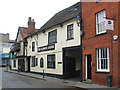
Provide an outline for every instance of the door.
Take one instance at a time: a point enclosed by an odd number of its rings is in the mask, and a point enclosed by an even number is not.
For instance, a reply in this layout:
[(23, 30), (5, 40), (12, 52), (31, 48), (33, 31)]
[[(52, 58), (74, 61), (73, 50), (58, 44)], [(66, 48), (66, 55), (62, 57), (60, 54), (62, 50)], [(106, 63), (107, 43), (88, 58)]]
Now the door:
[(76, 69), (75, 71), (76, 67), (76, 62), (75, 58), (66, 56), (65, 61), (65, 73), (64, 71), (66, 80), (67, 78), (71, 78), (75, 76), (75, 73)]
[(25, 70), (25, 63), (24, 59), (18, 59), (18, 66), (20, 66), (20, 69), (23, 73)]
[(27, 58), (28, 62), (28, 72), (30, 72), (30, 57)]
[(86, 55), (86, 79), (91, 79), (91, 53), (90, 55)]

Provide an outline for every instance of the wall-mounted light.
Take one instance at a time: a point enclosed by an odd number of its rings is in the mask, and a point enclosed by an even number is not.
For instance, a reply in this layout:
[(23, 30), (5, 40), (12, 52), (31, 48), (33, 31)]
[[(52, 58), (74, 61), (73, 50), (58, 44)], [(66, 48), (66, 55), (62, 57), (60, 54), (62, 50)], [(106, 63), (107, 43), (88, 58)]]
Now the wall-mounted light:
[(119, 38), (118, 37), (117, 35), (114, 35), (113, 38), (115, 41)]
[(45, 30), (42, 30), (43, 34), (46, 35), (47, 35), (45, 32)]
[(80, 26), (80, 23), (81, 19), (79, 15), (77, 15), (76, 20), (78, 26)]
[(61, 27), (63, 27), (63, 25), (61, 24), (58, 25)]
[(82, 26), (80, 25), (81, 21), (81, 17), (78, 15), (77, 14), (76, 21), (79, 28), (80, 26), (80, 35), (83, 36), (84, 34), (84, 26)]
[(43, 33), (45, 33), (45, 30), (42, 30)]

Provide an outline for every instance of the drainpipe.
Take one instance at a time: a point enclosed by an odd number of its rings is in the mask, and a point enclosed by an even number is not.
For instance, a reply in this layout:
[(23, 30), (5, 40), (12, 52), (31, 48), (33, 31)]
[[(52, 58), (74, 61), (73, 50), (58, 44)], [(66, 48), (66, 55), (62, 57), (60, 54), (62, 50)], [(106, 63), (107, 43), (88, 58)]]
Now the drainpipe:
[[(80, 42), (81, 46), (80, 50), (81, 48), (80, 52), (81, 50), (80, 54), (81, 58), (80, 59), (80, 82), (84, 81), (83, 80), (83, 67), (82, 54), (83, 56), (82, 52), (83, 54), (82, 47), (82, 35), (80, 35)], [(82, 9), (81, 2), (82, 4), (81, 0), (80, 1), (80, 7), (79, 5), (80, 11), (79, 9), (80, 13), (79, 11), (80, 21), (80, 32), (81, 34), (82, 26)]]

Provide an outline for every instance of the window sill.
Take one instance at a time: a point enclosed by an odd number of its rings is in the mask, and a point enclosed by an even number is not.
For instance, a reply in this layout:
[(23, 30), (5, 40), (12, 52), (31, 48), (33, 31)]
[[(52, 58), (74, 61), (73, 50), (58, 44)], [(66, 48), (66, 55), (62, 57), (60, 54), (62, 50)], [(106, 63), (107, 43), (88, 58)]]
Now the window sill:
[(105, 73), (110, 74), (110, 71), (95, 71), (95, 73)]
[(52, 43), (48, 43), (48, 45), (52, 45), (58, 42), (54, 42)]
[(94, 37), (107, 34), (107, 32), (102, 32), (104, 33), (101, 33), (94, 35)]
[(73, 40), (75, 38), (69, 38), (71, 39), (67, 39), (66, 41)]
[(46, 67), (48, 68), (46, 69), (56, 69), (54, 68)]

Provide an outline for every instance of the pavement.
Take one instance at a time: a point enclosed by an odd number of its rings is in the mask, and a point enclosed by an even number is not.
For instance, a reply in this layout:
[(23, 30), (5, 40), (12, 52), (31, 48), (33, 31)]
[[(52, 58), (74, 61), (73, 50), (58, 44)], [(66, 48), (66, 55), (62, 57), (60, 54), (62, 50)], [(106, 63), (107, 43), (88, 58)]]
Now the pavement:
[(77, 88), (83, 89), (86, 90), (90, 89), (91, 90), (101, 89), (105, 89), (106, 90), (106, 89), (115, 90), (120, 90), (120, 88), (113, 87), (109, 87), (101, 85), (91, 83), (81, 82), (77, 80), (77, 81), (70, 80), (64, 79), (60, 79), (52, 77), (46, 76), (43, 78), (43, 76), (39, 74), (30, 73), (26, 72), (28, 73), (23, 72), (19, 72), (19, 73), (16, 71), (10, 70), (6, 71), (8, 70), (3, 70), (6, 72), (17, 74), (24, 76), (30, 77), (33, 78), (40, 79), (46, 81), (48, 80), (51, 81), (63, 83), (72, 87)]

